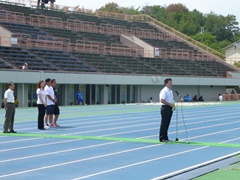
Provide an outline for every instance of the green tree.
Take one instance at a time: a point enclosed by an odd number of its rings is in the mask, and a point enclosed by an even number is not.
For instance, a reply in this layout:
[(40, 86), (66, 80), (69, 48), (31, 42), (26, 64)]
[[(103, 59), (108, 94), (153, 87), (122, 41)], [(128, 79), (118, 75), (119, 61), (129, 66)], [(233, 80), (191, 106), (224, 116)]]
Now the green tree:
[(216, 15), (216, 14), (212, 12), (206, 15), (206, 20), (204, 26), (207, 31), (211, 33), (216, 37), (218, 41), (222, 41), (226, 39), (229, 40), (235, 35), (233, 34), (239, 31), (238, 22), (236, 21), (236, 17), (233, 15), (229, 15), (225, 17), (221, 15)]
[(141, 13), (146, 14), (166, 24), (167, 24), (166, 21), (167, 18), (166, 11), (165, 7), (157, 5), (153, 5), (155, 6), (144, 6), (141, 11)]
[(99, 10), (101, 11), (112, 12), (124, 14), (128, 14), (135, 15), (140, 13), (139, 9), (141, 8), (139, 7), (135, 9), (132, 5), (132, 7), (121, 7), (116, 3), (113, 2), (111, 3), (104, 4), (106, 5), (102, 7)]
[(194, 35), (200, 32), (201, 28), (202, 27), (203, 27), (205, 19), (204, 15), (200, 12), (196, 10), (194, 10), (188, 13), (184, 16), (182, 18), (180, 21), (179, 26), (179, 30), (185, 34), (189, 36)]
[(166, 13), (169, 14), (173, 12), (178, 13), (185, 13), (189, 12), (188, 8), (182, 4), (180, 3), (176, 4), (170, 4), (170, 5), (166, 7)]
[(103, 6), (100, 8), (98, 9), (101, 11), (114, 12), (118, 13), (116, 12), (119, 12), (119, 5), (116, 3), (113, 2), (105, 4), (105, 6)]
[(192, 36), (194, 39), (216, 50), (219, 52), (224, 54), (224, 52), (220, 47), (217, 40), (216, 36), (213, 36), (211, 33), (207, 32), (202, 34), (200, 33), (198, 33), (194, 36)]

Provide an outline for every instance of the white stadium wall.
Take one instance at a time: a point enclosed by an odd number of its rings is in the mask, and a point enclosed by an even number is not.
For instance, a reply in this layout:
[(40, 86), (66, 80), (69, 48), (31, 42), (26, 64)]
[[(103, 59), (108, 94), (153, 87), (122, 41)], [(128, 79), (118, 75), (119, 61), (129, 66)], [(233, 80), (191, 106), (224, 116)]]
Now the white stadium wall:
[[(5, 86), (9, 81), (13, 81), (17, 86), (17, 96), (20, 102), (19, 107), (25, 107), (29, 104), (28, 93), (30, 91), (35, 94), (36, 85), (39, 80), (49, 78), (54, 78), (61, 87), (62, 105), (70, 105), (72, 101), (69, 100), (70, 94), (73, 100), (77, 89), (78, 88), (73, 88), (73, 85), (77, 86), (82, 85), (85, 87), (90, 86), (91, 94), (89, 99), (93, 98), (95, 92), (96, 97), (100, 97), (100, 104), (107, 104), (108, 100), (108, 94), (114, 92), (116, 97), (114, 103), (122, 103), (122, 91), (123, 90), (128, 88), (122, 88), (120, 87), (131, 86), (131, 92), (127, 94), (131, 95), (130, 102), (135, 101), (136, 103), (143, 102), (148, 102), (149, 98), (152, 97), (154, 102), (159, 102), (159, 93), (163, 86), (164, 79), (170, 77), (157, 76), (156, 77), (150, 76), (122, 75), (91, 74), (48, 73), (42, 72), (5, 71), (0, 71), (0, 92), (3, 96)], [(171, 77), (173, 81), (173, 87), (174, 97), (176, 101), (176, 96), (175, 92), (176, 90), (180, 93), (182, 97), (188, 94), (192, 96), (197, 95), (198, 97), (202, 95), (205, 101), (214, 101), (219, 93), (225, 93), (225, 86), (239, 86), (240, 82), (239, 78), (223, 78), (177, 77)], [(104, 88), (105, 85), (114, 87), (116, 91), (106, 92), (109, 88)], [(102, 88), (96, 96), (98, 87)], [(97, 104), (95, 101), (89, 104)], [(118, 90), (121, 91), (119, 94)], [(86, 94), (87, 89), (85, 89)]]

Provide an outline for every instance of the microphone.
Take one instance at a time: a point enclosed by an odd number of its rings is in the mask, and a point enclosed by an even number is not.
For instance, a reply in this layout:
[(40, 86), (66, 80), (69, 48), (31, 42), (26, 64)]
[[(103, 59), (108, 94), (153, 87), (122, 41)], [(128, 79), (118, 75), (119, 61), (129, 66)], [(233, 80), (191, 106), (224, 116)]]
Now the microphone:
[(175, 91), (176, 94), (179, 95), (178, 91)]

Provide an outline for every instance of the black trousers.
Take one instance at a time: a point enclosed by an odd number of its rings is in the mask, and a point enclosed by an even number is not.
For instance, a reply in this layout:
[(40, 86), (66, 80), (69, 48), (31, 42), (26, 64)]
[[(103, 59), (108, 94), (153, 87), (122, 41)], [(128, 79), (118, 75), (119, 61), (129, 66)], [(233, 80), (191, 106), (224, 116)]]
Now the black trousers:
[(160, 126), (159, 139), (160, 140), (169, 140), (168, 137), (168, 130), (170, 123), (172, 115), (173, 114), (172, 107), (167, 105), (162, 105), (161, 110), (161, 118), (162, 118)]
[(44, 127), (44, 122), (45, 110), (45, 106), (42, 104), (38, 104), (38, 129), (43, 129)]
[(5, 119), (3, 129), (3, 131), (14, 131), (14, 127), (13, 129), (14, 124), (15, 108), (15, 104), (13, 103), (7, 103), (6, 106), (7, 109), (6, 110)]

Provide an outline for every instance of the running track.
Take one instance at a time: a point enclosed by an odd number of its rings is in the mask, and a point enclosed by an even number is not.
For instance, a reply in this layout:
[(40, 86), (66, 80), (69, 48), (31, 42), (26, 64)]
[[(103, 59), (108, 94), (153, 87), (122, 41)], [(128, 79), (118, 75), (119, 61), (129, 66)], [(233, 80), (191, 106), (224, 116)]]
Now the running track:
[[(0, 179), (32, 179), (36, 180), (49, 179), (69, 179), (73, 180), (82, 179), (104, 180), (108, 179), (115, 180), (119, 179), (130, 180), (162, 179), (177, 172), (199, 166), (225, 157), (236, 156), (240, 153), (240, 103), (236, 102), (234, 103), (223, 103), (215, 105), (210, 105), (187, 107), (182, 108), (190, 142), (201, 142), (200, 145), (195, 144), (179, 143), (164, 144), (153, 142), (135, 142), (134, 140), (146, 139), (151, 140), (158, 140), (159, 127), (160, 121), (159, 106), (143, 105), (110, 105), (88, 106), (76, 106), (60, 107), (61, 113), (59, 120), (60, 128), (51, 128), (44, 131), (37, 130), (37, 108), (19, 108), (16, 110), (15, 123), (15, 130), (19, 133), (15, 136), (0, 133)], [(178, 116), (178, 137), (181, 141), (185, 141), (187, 135), (184, 126), (181, 108), (179, 105)], [(175, 110), (169, 130), (169, 136), (174, 141), (176, 137), (176, 112)], [(5, 113), (3, 109), (0, 110), (1, 125), (2, 127)], [(132, 139), (133, 142), (114, 140), (114, 138)], [(223, 147), (214, 146), (218, 144), (224, 144)], [(109, 138), (113, 140), (104, 140), (104, 137)], [(94, 139), (88, 139), (89, 136)], [(232, 144), (237, 147), (231, 147)], [(206, 143), (214, 143), (209, 145)]]

